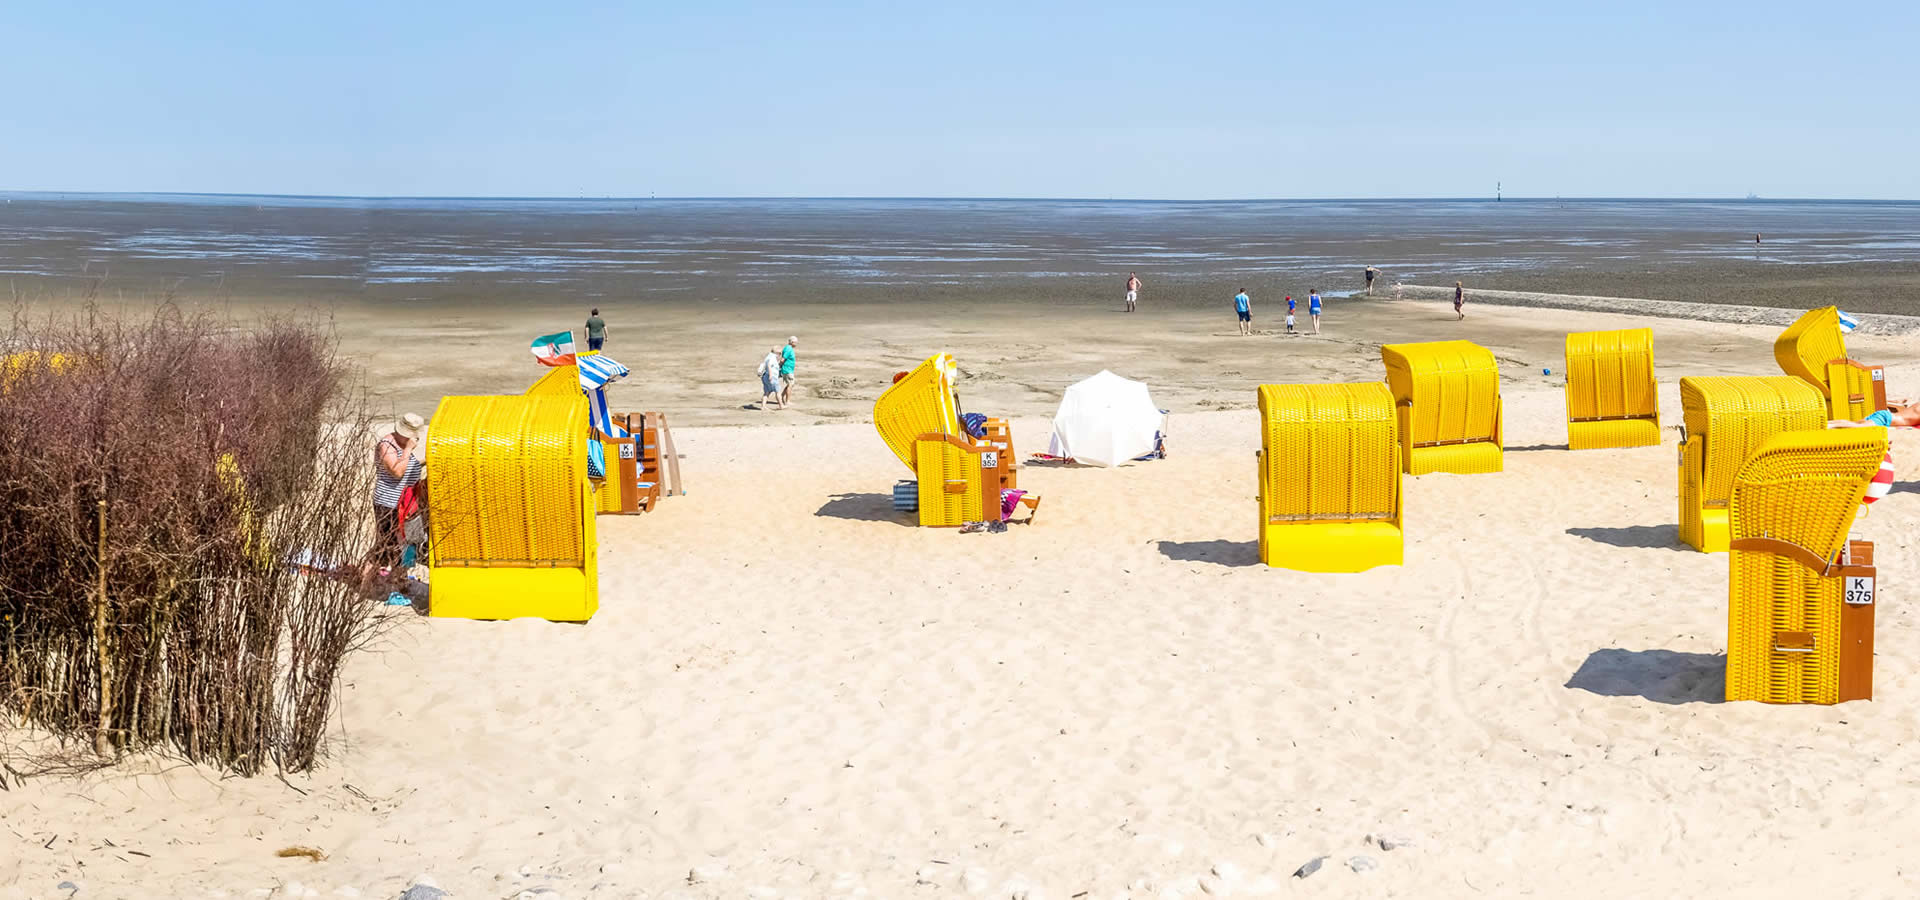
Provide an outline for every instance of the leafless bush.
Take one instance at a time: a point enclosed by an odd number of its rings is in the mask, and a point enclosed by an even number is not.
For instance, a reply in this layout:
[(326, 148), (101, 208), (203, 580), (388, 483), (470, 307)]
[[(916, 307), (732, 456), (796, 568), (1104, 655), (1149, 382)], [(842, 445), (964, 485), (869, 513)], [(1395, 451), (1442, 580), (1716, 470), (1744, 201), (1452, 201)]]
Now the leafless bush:
[(90, 308), (73, 318), (34, 322), (17, 310), (0, 340), (13, 362), (0, 364), (0, 681), (0, 712), (106, 757), (125, 749), (172, 746), (189, 758), (250, 775), (270, 765), (300, 771), (314, 765), (343, 659), (368, 632), (372, 610), (350, 583), (298, 570), (294, 562), (355, 564), (367, 549), (367, 421), (349, 402), (349, 388), (327, 333), (312, 323), (273, 321), (243, 327), (166, 307), (150, 318), (131, 321)]

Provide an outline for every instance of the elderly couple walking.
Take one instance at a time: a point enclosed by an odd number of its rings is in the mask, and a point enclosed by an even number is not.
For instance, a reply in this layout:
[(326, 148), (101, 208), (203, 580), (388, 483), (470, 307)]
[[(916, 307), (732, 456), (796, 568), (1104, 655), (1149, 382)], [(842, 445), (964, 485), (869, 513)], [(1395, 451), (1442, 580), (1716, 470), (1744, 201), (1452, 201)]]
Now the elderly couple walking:
[(762, 394), (760, 405), (762, 410), (773, 408), (784, 409), (790, 402), (791, 390), (795, 379), (797, 336), (790, 336), (784, 346), (773, 348), (762, 360), (757, 370), (761, 380)]

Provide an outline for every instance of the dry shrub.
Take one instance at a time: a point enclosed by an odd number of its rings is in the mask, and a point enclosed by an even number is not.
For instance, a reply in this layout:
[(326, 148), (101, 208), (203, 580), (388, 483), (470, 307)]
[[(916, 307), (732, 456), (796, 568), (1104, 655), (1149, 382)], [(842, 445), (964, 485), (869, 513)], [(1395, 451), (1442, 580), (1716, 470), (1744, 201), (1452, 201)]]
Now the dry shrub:
[[(0, 644), (0, 711), (107, 758), (121, 750), (170, 746), (191, 759), (251, 775), (270, 765), (301, 771), (314, 765), (343, 659), (369, 632), (372, 608), (350, 584), (296, 571), (295, 559), (357, 563), (369, 544), (367, 419), (356, 408), (329, 335), (315, 323), (269, 321), (243, 327), (165, 306), (149, 319), (125, 319), (90, 308), (70, 319), (34, 323), (18, 310), (0, 339), (0, 351), (41, 355), (0, 374)], [(65, 354), (65, 366), (49, 365), (53, 353)]]

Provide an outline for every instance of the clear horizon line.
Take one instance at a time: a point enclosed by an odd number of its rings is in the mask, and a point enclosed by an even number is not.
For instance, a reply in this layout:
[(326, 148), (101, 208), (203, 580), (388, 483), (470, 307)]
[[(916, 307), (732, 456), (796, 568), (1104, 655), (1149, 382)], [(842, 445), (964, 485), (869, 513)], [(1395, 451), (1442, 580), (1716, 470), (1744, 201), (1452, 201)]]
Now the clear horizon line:
[(1678, 196), (1587, 195), (1577, 196), (1447, 196), (1197, 197), (1193, 198), (1143, 197), (905, 195), (572, 195), (386, 195), (263, 193), (246, 192), (0, 189), (0, 195), (249, 198), (274, 199), (370, 201), (561, 201), (565, 202), (724, 201), (863, 201), (1158, 203), (1249, 203), (1336, 202), (1378, 203), (1413, 202), (1615, 202), (1627, 201), (1696, 202), (1920, 203), (1920, 199), (1859, 197), (1739, 196), (1726, 195)]

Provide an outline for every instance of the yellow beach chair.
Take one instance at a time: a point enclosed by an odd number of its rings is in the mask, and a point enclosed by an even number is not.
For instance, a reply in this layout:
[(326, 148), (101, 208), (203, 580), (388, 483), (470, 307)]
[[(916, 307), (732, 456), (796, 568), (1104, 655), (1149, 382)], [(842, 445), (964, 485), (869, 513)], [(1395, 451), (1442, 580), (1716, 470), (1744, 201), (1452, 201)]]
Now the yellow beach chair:
[(1783, 432), (1768, 438), (1740, 468), (1733, 481), (1729, 509), (1731, 532), (1726, 700), (1827, 704), (1871, 697), (1872, 568), (1841, 556), (1864, 491), (1887, 450), (1886, 428)]
[(1726, 552), (1729, 539), (1727, 506), (1735, 476), (1748, 457), (1768, 438), (1781, 432), (1823, 429), (1826, 421), (1823, 403), (1817, 391), (1799, 379), (1782, 376), (1700, 377), (1691, 376), (1680, 379), (1684, 429), (1679, 456), (1679, 536), (1683, 542), (1703, 552)]
[(1383, 384), (1262, 385), (1258, 390), (1263, 449), (1257, 453), (1260, 521), (1259, 549), (1262, 561), (1272, 566), (1312, 572), (1358, 572), (1382, 565), (1401, 565), (1403, 558), (1401, 463), (1394, 398)]
[(1388, 384), (1398, 408), (1398, 426), (1403, 471), (1415, 476), (1435, 472), (1470, 474), (1502, 472), (1503, 423), (1497, 364), (1491, 352), (1466, 340), (1381, 346)]
[(1565, 366), (1569, 448), (1575, 450), (1659, 445), (1660, 441), (1659, 410), (1653, 358), (1653, 334), (1650, 328), (1572, 333), (1565, 340)]
[[(1000, 420), (989, 420), (988, 436), (982, 440), (969, 436), (962, 425), (953, 388), (958, 366), (948, 354), (933, 355), (897, 380), (877, 399), (873, 412), (875, 428), (889, 448), (914, 473), (917, 487), (919, 525), (933, 527), (956, 527), (965, 523), (999, 519), (1002, 490), (1017, 488), (1017, 463), (1014, 459), (1010, 431)], [(1027, 494), (1021, 504), (1037, 511), (1038, 495)]]
[(1775, 340), (1774, 356), (1785, 373), (1806, 380), (1826, 398), (1827, 416), (1831, 419), (1859, 421), (1875, 411), (1887, 408), (1883, 367), (1866, 365), (1849, 358), (1836, 307), (1830, 306), (1806, 312)]
[(588, 411), (585, 397), (576, 389), (571, 396), (447, 396), (438, 405), (424, 450), (431, 484), (428, 494), (432, 616), (483, 619), (538, 617), (558, 621), (588, 621), (597, 609), (597, 542), (592, 491), (587, 475)]

